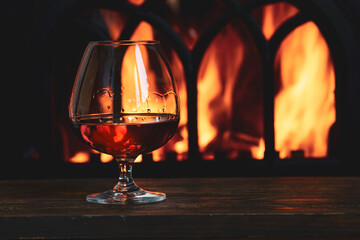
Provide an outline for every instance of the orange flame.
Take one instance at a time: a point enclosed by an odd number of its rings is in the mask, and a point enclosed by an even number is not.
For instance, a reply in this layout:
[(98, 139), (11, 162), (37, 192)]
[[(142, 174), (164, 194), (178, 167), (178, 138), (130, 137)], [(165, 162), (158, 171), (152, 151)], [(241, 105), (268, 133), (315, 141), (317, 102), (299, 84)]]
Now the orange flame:
[(325, 157), (327, 154), (327, 144), (329, 129), (335, 121), (335, 101), (334, 97), (335, 81), (334, 69), (328, 47), (318, 28), (312, 21), (299, 27), (290, 35), (285, 39), (279, 51), (278, 59), (280, 63), (282, 86), (280, 91), (275, 98), (275, 138), (276, 148), (280, 153), (280, 158), (290, 157), (291, 150), (303, 150), (306, 157)]
[(175, 151), (177, 154), (177, 160), (180, 161), (187, 159), (188, 145), (188, 133), (187, 124), (188, 114), (186, 106), (187, 106), (187, 95), (184, 71), (182, 64), (177, 54), (172, 50), (171, 60), (172, 58), (171, 65), (172, 69), (175, 80), (177, 85), (178, 93), (180, 100), (181, 107), (180, 116), (180, 120), (177, 134), (174, 138), (170, 140), (169, 145), (165, 146), (165, 150), (169, 151)]
[(85, 163), (90, 161), (90, 153), (88, 152), (82, 151), (78, 151), (80, 152), (75, 153), (75, 155), (70, 158), (69, 161), (73, 163)]
[[(174, 77), (177, 83), (178, 91), (181, 101), (181, 113), (178, 133), (170, 140), (168, 144), (161, 148), (152, 152), (154, 162), (155, 161), (161, 161), (165, 160), (165, 152), (176, 152), (178, 161), (186, 158), (188, 149), (187, 121), (186, 96), (186, 89), (182, 65), (180, 60), (173, 50), (171, 57), (172, 62), (170, 62), (173, 72)], [(115, 40), (119, 38), (126, 21), (125, 17), (118, 12), (109, 10), (102, 10), (102, 14), (106, 23), (111, 39)], [(146, 22), (142, 21), (135, 30), (130, 39), (133, 40), (154, 40), (154, 31), (151, 25)], [(131, 0), (130, 2), (135, 5), (140, 5), (144, 2), (143, 0), (137, 1)], [(146, 55), (143, 59), (145, 65), (149, 64)], [(137, 161), (142, 161), (140, 157)]]
[(210, 109), (210, 104), (212, 100), (216, 98), (220, 93), (222, 85), (220, 81), (220, 75), (219, 70), (217, 67), (217, 57), (216, 50), (209, 50), (207, 55), (204, 57), (203, 64), (204, 67), (200, 69), (198, 84), (198, 121), (199, 143), (200, 152), (204, 152), (207, 145), (214, 139), (217, 134), (217, 128), (211, 122), (211, 115), (214, 111)]
[[(291, 152), (300, 150), (304, 151), (304, 157), (324, 157), (327, 153), (327, 140), (330, 127), (335, 121), (335, 101), (334, 97), (335, 81), (334, 69), (328, 47), (315, 23), (309, 22), (295, 29), (282, 43), (275, 60), (276, 64), (275, 71), (279, 71), (280, 87), (275, 97), (275, 147), (281, 158), (291, 157)], [(198, 117), (199, 147), (204, 159), (212, 160), (216, 151), (228, 151), (228, 158), (238, 158), (238, 150), (248, 151), (255, 160), (264, 158), (265, 143), (262, 135), (232, 131), (231, 122), (234, 112), (234, 89), (239, 77), (234, 73), (242, 68), (244, 64), (249, 62), (249, 54), (245, 40), (228, 24), (217, 36), (209, 46), (202, 60), (198, 76)], [(183, 67), (181, 62), (175, 51), (171, 51), (170, 62), (178, 88), (178, 93), (181, 100), (181, 118), (178, 132), (167, 145), (153, 152), (154, 161), (163, 161), (167, 152), (177, 152), (177, 160), (183, 160), (187, 158), (188, 144), (186, 86)], [(298, 9), (288, 3), (276, 3), (263, 6), (262, 30), (268, 41), (280, 25), (288, 19), (298, 13)], [(107, 25), (111, 39), (115, 40), (119, 38), (127, 19), (118, 12), (109, 10), (102, 10), (101, 12)], [(132, 40), (154, 40), (154, 30), (147, 22), (141, 22), (132, 36)], [(110, 161), (110, 158), (101, 154), (102, 162)], [(140, 6), (145, 1), (128, 1)], [(193, 43), (188, 43), (188, 48), (192, 49)], [(144, 57), (144, 65), (148, 64), (146, 57)], [(227, 48), (223, 46), (232, 46)], [(239, 114), (248, 114), (244, 112)]]
[(268, 41), (270, 39), (278, 27), (284, 22), (291, 17), (298, 13), (298, 9), (293, 6), (289, 4), (283, 3), (277, 3), (273, 4), (270, 4), (263, 7), (263, 12), (262, 30), (265, 37)]
[[(327, 44), (316, 25), (311, 21), (297, 28), (290, 34), (286, 38), (281, 45), (275, 61), (280, 72), (281, 87), (275, 98), (275, 147), (279, 154), (280, 158), (286, 158), (291, 157), (291, 151), (304, 150), (304, 157), (325, 157), (327, 153), (327, 142), (329, 130), (331, 126), (335, 121), (335, 101), (334, 97), (335, 81), (334, 69)], [(264, 18), (263, 31), (266, 37), (269, 39), (278, 26), (287, 18), (295, 14), (298, 11), (288, 4), (280, 3), (264, 7)]]
[(133, 4), (134, 5), (139, 6), (143, 4), (146, 0), (128, 0), (128, 2)]
[(231, 148), (231, 134), (230, 123), (233, 113), (233, 97), (235, 85), (238, 79), (237, 72), (242, 64), (244, 57), (244, 43), (237, 33), (232, 29), (231, 25), (227, 25), (224, 30), (219, 33), (207, 50), (204, 56), (199, 70), (198, 81), (198, 121), (199, 143), (199, 149), (203, 154), (203, 158), (210, 160), (214, 158), (213, 152), (224, 150), (226, 151)]

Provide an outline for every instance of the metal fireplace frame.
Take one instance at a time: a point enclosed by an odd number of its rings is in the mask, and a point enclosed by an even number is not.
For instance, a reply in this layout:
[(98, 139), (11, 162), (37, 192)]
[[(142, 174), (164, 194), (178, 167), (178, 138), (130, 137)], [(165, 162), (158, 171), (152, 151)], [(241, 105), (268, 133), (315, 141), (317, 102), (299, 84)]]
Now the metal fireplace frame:
[[(222, 3), (227, 6), (226, 11), (210, 25), (208, 29), (200, 36), (193, 49), (189, 50), (183, 40), (165, 20), (150, 11), (157, 1), (149, 0), (139, 7), (125, 1), (109, 0), (79, 0), (75, 1), (54, 1), (48, 7), (46, 13), (42, 15), (34, 26), (41, 26), (34, 29), (28, 41), (30, 48), (30, 54), (34, 59), (32, 68), (33, 74), (43, 81), (38, 84), (42, 86), (37, 94), (42, 97), (46, 91), (45, 100), (39, 99), (39, 104), (46, 108), (51, 110), (51, 94), (45, 90), (51, 88), (50, 73), (51, 63), (47, 60), (51, 41), (55, 41), (58, 33), (53, 29), (63, 29), (68, 24), (77, 25), (101, 40), (109, 39), (107, 33), (102, 31), (95, 26), (78, 17), (81, 13), (90, 9), (99, 8), (115, 10), (128, 13), (130, 17), (127, 24), (121, 34), (120, 39), (129, 39), (141, 21), (146, 21), (167, 38), (178, 55), (183, 65), (186, 80), (188, 104), (188, 113), (189, 149), (187, 161), (178, 162), (174, 159), (155, 163), (146, 159), (135, 167), (139, 176), (175, 176), (179, 177), (200, 176), (285, 175), (311, 175), (338, 174), (343, 175), (358, 174), (359, 164), (355, 161), (356, 143), (349, 141), (359, 133), (359, 110), (355, 107), (360, 103), (359, 90), (360, 75), (357, 70), (360, 65), (357, 37), (350, 25), (346, 16), (336, 3), (338, 1), (306, 1), (286, 0), (282, 1), (268, 0), (252, 0), (240, 2), (233, 0), (223, 0)], [(209, 44), (223, 28), (234, 19), (240, 19), (245, 24), (254, 40), (260, 55), (263, 72), (264, 126), (265, 149), (264, 159), (260, 161), (252, 159), (244, 160), (228, 160), (217, 157), (214, 161), (203, 161), (199, 152), (198, 140), (197, 117), (197, 98), (197, 76), (201, 61)], [(318, 27), (326, 40), (334, 62), (336, 85), (335, 95), (336, 101), (336, 122), (335, 126), (336, 140), (335, 157), (280, 160), (275, 150), (274, 129), (274, 61), (276, 52), (284, 38), (293, 30), (308, 21), (313, 21)], [(116, 172), (112, 170), (114, 163), (103, 164), (95, 162), (81, 164), (61, 163), (57, 161), (51, 161), (57, 153), (55, 143), (45, 139), (54, 139), (54, 132), (50, 123), (54, 120), (47, 111), (43, 116), (43, 128), (47, 129), (47, 136), (41, 136), (44, 140), (44, 155), (47, 160), (38, 161), (37, 166), (42, 171), (47, 171), (46, 176), (56, 176), (55, 172), (60, 169), (58, 176), (107, 176), (110, 171), (116, 176)], [(299, 12), (281, 25), (270, 39), (266, 40), (259, 25), (251, 15), (251, 11), (264, 5), (278, 2), (286, 2), (298, 8)], [(360, 5), (351, 0), (347, 2), (356, 8), (360, 17)]]

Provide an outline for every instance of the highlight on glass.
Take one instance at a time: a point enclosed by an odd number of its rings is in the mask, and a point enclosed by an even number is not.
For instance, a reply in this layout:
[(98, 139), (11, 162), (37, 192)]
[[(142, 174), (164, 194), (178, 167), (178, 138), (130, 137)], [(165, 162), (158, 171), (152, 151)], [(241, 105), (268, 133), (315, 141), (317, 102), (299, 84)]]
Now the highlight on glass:
[(167, 199), (165, 193), (153, 192), (143, 190), (134, 183), (132, 176), (132, 169), (135, 159), (141, 154), (148, 153), (166, 144), (176, 131), (180, 117), (180, 108), (174, 80), (168, 62), (158, 41), (98, 41), (90, 42), (84, 53), (75, 81), (69, 105), (69, 115), (75, 131), (80, 138), (90, 147), (100, 152), (113, 155), (119, 165), (120, 173), (118, 183), (111, 189), (102, 193), (97, 193), (86, 196), (86, 201), (104, 204), (133, 204), (157, 202)]

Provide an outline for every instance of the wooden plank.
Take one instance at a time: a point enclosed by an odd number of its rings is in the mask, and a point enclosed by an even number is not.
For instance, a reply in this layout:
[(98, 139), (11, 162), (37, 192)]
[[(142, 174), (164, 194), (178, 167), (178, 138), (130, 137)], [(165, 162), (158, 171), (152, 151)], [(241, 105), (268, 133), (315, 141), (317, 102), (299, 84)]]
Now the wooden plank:
[(166, 201), (154, 204), (125, 206), (92, 204), (85, 201), (86, 194), (107, 190), (115, 184), (115, 180), (103, 179), (0, 181), (0, 238), (138, 238), (199, 238), (203, 237), (216, 238), (233, 238), (262, 236), (271, 237), (313, 237), (339, 236), (350, 238), (360, 236), (360, 177), (271, 177), (265, 178), (165, 179), (138, 179), (137, 183), (146, 189), (165, 192), (168, 197)]

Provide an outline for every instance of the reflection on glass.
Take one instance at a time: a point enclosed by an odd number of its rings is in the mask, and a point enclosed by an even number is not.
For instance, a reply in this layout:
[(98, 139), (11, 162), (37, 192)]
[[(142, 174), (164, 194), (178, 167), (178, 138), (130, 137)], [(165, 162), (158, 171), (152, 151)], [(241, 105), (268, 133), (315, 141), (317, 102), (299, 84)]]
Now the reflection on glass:
[(113, 204), (146, 203), (161, 201), (166, 198), (164, 193), (146, 191), (138, 187), (132, 179), (132, 164), (140, 154), (148, 153), (166, 144), (176, 131), (180, 117), (180, 111), (174, 81), (167, 61), (163, 53), (158, 41), (105, 41), (101, 42), (91, 42), (85, 52), (75, 82), (69, 106), (69, 113), (75, 130), (81, 139), (90, 147), (100, 152), (112, 155), (119, 164), (120, 176), (117, 185), (112, 189), (103, 193), (88, 195), (87, 201), (96, 203)]

